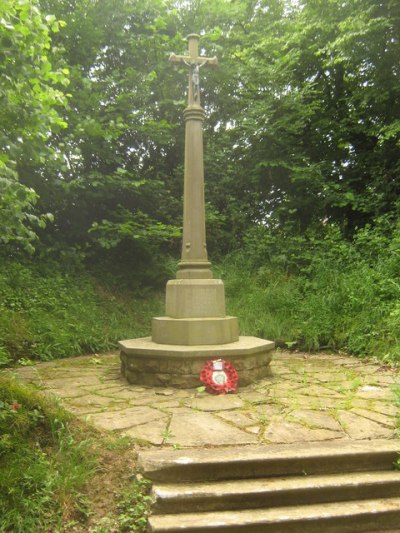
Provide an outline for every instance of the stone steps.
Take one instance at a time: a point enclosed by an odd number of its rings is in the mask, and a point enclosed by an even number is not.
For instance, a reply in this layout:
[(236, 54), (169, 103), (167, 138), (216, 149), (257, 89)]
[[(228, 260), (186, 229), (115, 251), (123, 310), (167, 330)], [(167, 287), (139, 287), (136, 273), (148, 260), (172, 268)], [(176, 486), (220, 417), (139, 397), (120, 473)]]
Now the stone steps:
[(172, 482), (225, 480), (230, 479), (248, 479), (277, 476), (322, 474), (367, 471), (387, 470), (398, 457), (400, 442), (383, 440), (353, 441), (340, 440), (321, 443), (251, 446), (173, 450), (152, 450), (142, 452), (139, 456), (139, 466), (148, 478), (154, 481)]
[(338, 441), (320, 444), (268, 446), (215, 449), (169, 450), (143, 451), (138, 458), (144, 475), (153, 481), (153, 513), (149, 520), (149, 531), (172, 533), (176, 531), (193, 532), (235, 531), (258, 532), (347, 532), (396, 530), (400, 521), (400, 472), (393, 470), (393, 463), (398, 457), (399, 443), (395, 441)]
[(393, 497), (400, 497), (400, 473), (395, 471), (382, 471), (378, 472), (368, 472), (354, 473), (283, 478), (265, 478), (253, 480), (234, 480), (210, 483), (206, 482), (191, 484), (158, 484), (154, 486), (153, 495), (155, 500), (153, 512), (159, 514), (179, 513), (183, 509), (187, 512), (194, 512), (205, 509), (209, 511), (288, 506), (337, 501), (339, 490), (341, 499), (346, 500), (375, 499)]
[(302, 506), (295, 506), (267, 509), (189, 513), (161, 515), (153, 515), (149, 521), (149, 531), (160, 533), (175, 533), (182, 532), (189, 533), (202, 532), (213, 533), (224, 531), (231, 533), (241, 532), (252, 533), (304, 533), (338, 533), (381, 532), (388, 528), (396, 527), (400, 522), (400, 497), (382, 500), (365, 500), (354, 502), (327, 503)]

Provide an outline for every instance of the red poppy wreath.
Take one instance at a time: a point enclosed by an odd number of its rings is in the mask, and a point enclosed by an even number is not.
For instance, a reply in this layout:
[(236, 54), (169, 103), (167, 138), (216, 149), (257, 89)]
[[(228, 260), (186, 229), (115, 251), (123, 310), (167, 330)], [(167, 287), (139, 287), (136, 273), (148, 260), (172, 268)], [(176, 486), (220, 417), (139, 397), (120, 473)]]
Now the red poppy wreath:
[(233, 365), (227, 361), (222, 359), (208, 361), (204, 364), (200, 373), (200, 380), (205, 386), (208, 393), (215, 394), (224, 394), (236, 391), (238, 380), (238, 375)]

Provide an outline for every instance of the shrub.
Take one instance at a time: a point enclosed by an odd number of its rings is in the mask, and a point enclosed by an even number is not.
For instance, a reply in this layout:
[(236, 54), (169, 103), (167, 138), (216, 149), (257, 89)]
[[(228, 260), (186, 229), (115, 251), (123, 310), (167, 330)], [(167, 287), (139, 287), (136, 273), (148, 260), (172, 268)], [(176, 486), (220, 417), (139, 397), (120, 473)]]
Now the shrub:
[(106, 286), (92, 276), (81, 266), (70, 267), (43, 260), (33, 264), (12, 262), (4, 262), (0, 267), (0, 365), (8, 364), (12, 360), (16, 361), (20, 358), (46, 360), (115, 348), (118, 339), (144, 335), (149, 332), (151, 315), (158, 312), (161, 300), (155, 296), (143, 296), (128, 290), (123, 293)]
[(359, 231), (352, 242), (344, 240), (336, 228), (327, 228), (324, 236), (318, 238), (314, 235), (290, 237), (274, 234), (265, 228), (258, 228), (249, 235), (246, 248), (227, 257), (220, 268), (225, 278), (230, 311), (240, 317), (242, 333), (262, 336), (277, 341), (280, 345), (293, 346), (307, 350), (329, 349), (342, 350), (359, 355), (368, 355), (394, 362), (400, 361), (400, 230), (396, 225), (389, 236), (379, 225), (375, 228), (367, 227)]
[(32, 388), (22, 385), (15, 380), (0, 375), (0, 532), (24, 533), (28, 531), (44, 531), (55, 530), (62, 520), (63, 511), (69, 507), (79, 505), (79, 491), (94, 471), (96, 464), (89, 438), (82, 439), (77, 437), (77, 431), (72, 429), (70, 416), (54, 402), (43, 396)]

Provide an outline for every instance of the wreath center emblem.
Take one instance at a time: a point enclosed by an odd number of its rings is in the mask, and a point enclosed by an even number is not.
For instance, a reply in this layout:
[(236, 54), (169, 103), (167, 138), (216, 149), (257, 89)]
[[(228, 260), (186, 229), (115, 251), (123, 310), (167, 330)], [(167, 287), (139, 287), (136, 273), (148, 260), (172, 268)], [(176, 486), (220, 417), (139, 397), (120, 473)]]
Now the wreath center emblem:
[(235, 391), (237, 387), (238, 377), (237, 373), (233, 365), (227, 361), (222, 359), (218, 359), (214, 360), (208, 361), (203, 365), (200, 375), (200, 379), (206, 388), (207, 392), (214, 394), (224, 394)]

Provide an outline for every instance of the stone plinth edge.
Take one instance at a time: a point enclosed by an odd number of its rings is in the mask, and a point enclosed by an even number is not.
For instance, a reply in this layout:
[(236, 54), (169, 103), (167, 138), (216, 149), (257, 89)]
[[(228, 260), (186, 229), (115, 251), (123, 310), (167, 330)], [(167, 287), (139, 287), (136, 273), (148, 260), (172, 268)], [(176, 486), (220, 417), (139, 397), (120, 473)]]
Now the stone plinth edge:
[(180, 388), (193, 388), (201, 385), (199, 374), (204, 362), (212, 359), (223, 358), (229, 360), (235, 367), (239, 375), (239, 386), (245, 386), (271, 374), (269, 364), (273, 356), (274, 342), (255, 337), (241, 336), (238, 341), (226, 344), (189, 346), (161, 344), (156, 343), (149, 337), (120, 341), (119, 345), (121, 349), (121, 373), (130, 383), (152, 386), (166, 386)]

